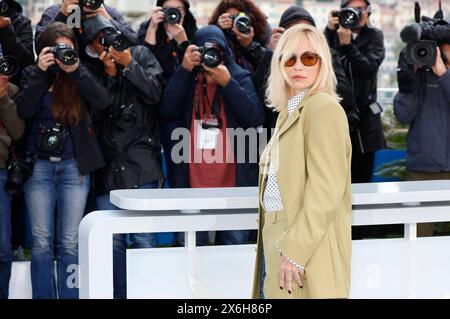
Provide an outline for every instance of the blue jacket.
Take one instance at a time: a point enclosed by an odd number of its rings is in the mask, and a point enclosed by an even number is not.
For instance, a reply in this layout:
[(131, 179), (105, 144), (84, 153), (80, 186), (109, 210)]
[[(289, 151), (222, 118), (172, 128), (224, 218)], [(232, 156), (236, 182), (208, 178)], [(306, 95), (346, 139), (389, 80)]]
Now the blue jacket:
[[(203, 46), (205, 42), (213, 41), (225, 48), (224, 62), (231, 74), (231, 79), (226, 87), (218, 87), (225, 105), (227, 124), (227, 128), (256, 128), (264, 124), (264, 108), (259, 100), (251, 78), (251, 74), (235, 63), (223, 32), (216, 26), (207, 26), (197, 31), (193, 41), (196, 46)], [(181, 120), (184, 128), (190, 129), (193, 109), (193, 100), (195, 84), (195, 77), (198, 71), (189, 72), (180, 66), (173, 75), (165, 90), (160, 108), (160, 116), (169, 120)], [(237, 186), (256, 186), (258, 182), (258, 163), (248, 163), (249, 143), (245, 144), (246, 159), (245, 163), (237, 163)], [(176, 181), (168, 181), (172, 187), (189, 187), (189, 177), (188, 164), (183, 163), (176, 166), (172, 176), (177, 176)], [(170, 156), (171, 150), (165, 150), (166, 156)]]
[(419, 70), (415, 77), (410, 79), (415, 82), (414, 90), (402, 90), (400, 87), (400, 92), (394, 97), (394, 112), (399, 122), (410, 125), (408, 134), (407, 147), (407, 158), (406, 169), (413, 171), (435, 172), (450, 171), (450, 69), (443, 76), (439, 78), (431, 71), (427, 71)]

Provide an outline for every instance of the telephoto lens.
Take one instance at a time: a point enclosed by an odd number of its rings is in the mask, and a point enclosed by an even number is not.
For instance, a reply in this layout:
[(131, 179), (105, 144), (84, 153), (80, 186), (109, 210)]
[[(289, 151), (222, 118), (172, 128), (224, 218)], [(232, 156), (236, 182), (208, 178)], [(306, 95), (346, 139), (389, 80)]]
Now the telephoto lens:
[(104, 1), (102, 0), (80, 0), (79, 4), (81, 8), (86, 7), (92, 10), (96, 10), (100, 8)]
[(3, 17), (11, 17), (14, 13), (14, 12), (13, 8), (9, 5), (7, 1), (3, 0), (4, 1), (0, 1), (0, 16)]
[(76, 64), (77, 63), (79, 58), (77, 53), (74, 48), (71, 47), (67, 45), (58, 45), (56, 46), (51, 48), (51, 53), (54, 54), (55, 58), (65, 65), (67, 66), (71, 66)]
[(214, 45), (214, 44), (208, 42), (206, 43), (205, 43), (204, 47), (199, 47), (199, 49), (198, 49), (201, 54), (201, 62), (207, 66), (211, 68), (216, 68), (214, 67), (220, 66), (219, 65), (223, 59), (223, 55), (221, 50)]
[(180, 22), (182, 17), (182, 15), (180, 11), (176, 8), (166, 8), (168, 9), (163, 9), (163, 11), (165, 14), (164, 19), (164, 23), (172, 24), (176, 24)]
[(19, 68), (19, 63), (17, 59), (13, 56), (6, 56), (0, 58), (0, 75), (4, 76), (13, 77), (18, 72)]
[(233, 23), (237, 30), (242, 33), (245, 34), (249, 34), (251, 30), (251, 20), (245, 13), (241, 12), (241, 13), (232, 16)]
[(100, 38), (100, 44), (104, 46), (106, 52), (111, 45), (116, 51), (122, 52), (120, 51), (124, 51), (127, 49), (131, 46), (130, 42), (121, 32), (114, 29), (105, 29), (104, 32), (104, 36)]

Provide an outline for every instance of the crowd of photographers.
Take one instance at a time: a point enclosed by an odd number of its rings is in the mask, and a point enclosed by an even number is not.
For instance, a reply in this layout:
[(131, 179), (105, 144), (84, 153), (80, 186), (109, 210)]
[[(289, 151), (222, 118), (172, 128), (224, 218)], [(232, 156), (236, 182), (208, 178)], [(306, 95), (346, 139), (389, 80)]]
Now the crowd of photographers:
[[(95, 210), (118, 209), (108, 201), (110, 190), (161, 188), (165, 180), (173, 188), (258, 186), (258, 162), (248, 160), (258, 151), (246, 144), (243, 150), (245, 161), (236, 161), (238, 150), (227, 129), (256, 129), (269, 137), (278, 115), (265, 106), (265, 84), (269, 76), (272, 53), (285, 30), (301, 22), (316, 26), (314, 18), (303, 8), (294, 5), (283, 13), (278, 27), (270, 28), (266, 17), (252, 0), (222, 0), (211, 14), (210, 25), (199, 30), (187, 0), (158, 0), (155, 8), (135, 32), (116, 9), (99, 0), (65, 0), (46, 9), (37, 25), (34, 38), (30, 21), (22, 15), (22, 7), (15, 0), (1, 0), (0, 8), (0, 298), (7, 298), (12, 263), (11, 232), (11, 217), (22, 222), (26, 210), (31, 230), (31, 277), (33, 298), (78, 298), (77, 284), (70, 285), (71, 267), (78, 264), (77, 228), (85, 213)], [(400, 56), (398, 73), (399, 92), (395, 99), (395, 113), (400, 122), (410, 124), (407, 168), (411, 179), (449, 178), (450, 164), (450, 110), (450, 32), (446, 21), (438, 17), (418, 23), (405, 31), (408, 48)], [(382, 108), (377, 99), (377, 72), (385, 56), (382, 31), (370, 25), (371, 6), (369, 0), (342, 0), (340, 9), (330, 12), (325, 32), (331, 51), (341, 103), (347, 114), (353, 146), (352, 182), (370, 182), (375, 152), (385, 146), (380, 116)], [(155, 246), (154, 233), (114, 236), (114, 298), (126, 298), (126, 247), (146, 248)], [(216, 233), (215, 244), (241, 244), (254, 241), (254, 231), (227, 231)], [(188, 144), (187, 161), (179, 161), (171, 155), (179, 142), (172, 139), (174, 131), (181, 128), (190, 133), (183, 142)], [(72, 26), (69, 22), (72, 13), (81, 11), (81, 26)], [(198, 245), (206, 244), (211, 238), (207, 232), (197, 235)], [(174, 244), (183, 244), (183, 238), (177, 233)], [(168, 168), (164, 177), (162, 168), (163, 160)], [(57, 263), (55, 278), (54, 259)]]

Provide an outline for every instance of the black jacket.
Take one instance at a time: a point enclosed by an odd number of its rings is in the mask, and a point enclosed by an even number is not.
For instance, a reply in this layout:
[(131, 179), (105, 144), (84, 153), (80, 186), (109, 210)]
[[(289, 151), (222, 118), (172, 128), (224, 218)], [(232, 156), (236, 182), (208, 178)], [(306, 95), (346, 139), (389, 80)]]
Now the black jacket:
[(95, 185), (98, 196), (115, 189), (123, 189), (136, 188), (148, 183), (162, 179), (160, 152), (161, 152), (158, 113), (158, 104), (161, 98), (162, 90), (162, 84), (160, 78), (162, 70), (154, 55), (144, 46), (132, 47), (132, 54), (133, 60), (128, 69), (123, 74), (119, 73), (115, 78), (106, 78), (106, 84), (113, 99), (113, 105), (108, 109), (95, 116), (95, 128), (100, 146), (105, 158), (106, 166), (95, 173)]
[(4, 56), (8, 55), (12, 55), (18, 59), (20, 66), (20, 70), (11, 80), (11, 82), (18, 85), (20, 83), (21, 71), (26, 67), (34, 63), (33, 40), (33, 32), (30, 20), (22, 15), (22, 6), (18, 3), (16, 1), (8, 0), (12, 5), (16, 12), (11, 17), (11, 25), (0, 30), (0, 44), (1, 44)]
[[(76, 81), (78, 94), (86, 111), (79, 123), (76, 127), (69, 128), (73, 138), (75, 147), (75, 157), (81, 175), (86, 175), (104, 166), (104, 160), (93, 129), (91, 118), (88, 112), (90, 108), (105, 109), (109, 107), (111, 103), (110, 98), (106, 90), (92, 74), (90, 71), (81, 64), (77, 71), (71, 74), (72, 78)], [(29, 66), (24, 70), (21, 85), (21, 92), (17, 97), (16, 102), (18, 113), (24, 119), (31, 120), (37, 112), (41, 97), (46, 93), (51, 85), (51, 80), (48, 73), (41, 70), (36, 66)], [(37, 135), (37, 132), (29, 132), (30, 135)]]
[(385, 143), (382, 128), (380, 114), (374, 114), (368, 106), (377, 101), (377, 76), (378, 70), (385, 57), (384, 37), (382, 31), (376, 28), (366, 26), (361, 29), (359, 36), (348, 45), (341, 46), (336, 31), (326, 28), (325, 33), (327, 39), (330, 46), (339, 52), (347, 73), (352, 75), (356, 102), (360, 112), (359, 116), (361, 120), (360, 129), (354, 134), (352, 134), (352, 142), (354, 151), (361, 153), (372, 152), (384, 147)]
[[(345, 71), (340, 60), (340, 56), (336, 50), (331, 49), (333, 67), (337, 80), (337, 85), (336, 89), (337, 93), (342, 99), (340, 103), (346, 112), (346, 114), (355, 109), (355, 102), (353, 90), (346, 76)], [(271, 62), (273, 53), (270, 49), (264, 49), (259, 56), (255, 56), (258, 62), (258, 66), (253, 75), (253, 81), (259, 97), (262, 103), (265, 104), (266, 98), (267, 81), (270, 75)], [(265, 125), (264, 127), (269, 129), (275, 127), (276, 121), (278, 116), (278, 112), (275, 112), (273, 108), (265, 107)]]

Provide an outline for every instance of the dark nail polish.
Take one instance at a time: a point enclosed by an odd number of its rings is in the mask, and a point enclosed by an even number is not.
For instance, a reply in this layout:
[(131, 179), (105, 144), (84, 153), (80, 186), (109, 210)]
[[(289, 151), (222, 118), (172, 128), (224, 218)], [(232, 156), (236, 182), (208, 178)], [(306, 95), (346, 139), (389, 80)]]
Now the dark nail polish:
[(291, 291), (288, 291), (289, 294), (291, 294)]
[(300, 286), (301, 289), (303, 289), (303, 286)]
[(283, 290), (283, 287), (280, 286), (280, 290)]

